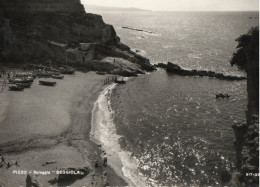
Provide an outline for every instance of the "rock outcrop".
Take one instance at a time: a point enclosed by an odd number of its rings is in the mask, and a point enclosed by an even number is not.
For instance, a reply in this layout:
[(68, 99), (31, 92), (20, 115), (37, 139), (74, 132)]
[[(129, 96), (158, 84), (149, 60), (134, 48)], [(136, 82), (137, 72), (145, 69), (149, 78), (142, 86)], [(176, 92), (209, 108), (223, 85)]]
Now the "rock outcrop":
[(92, 43), (97, 45), (95, 53), (95, 57), (97, 60), (109, 56), (116, 57), (120, 57), (140, 65), (141, 69), (149, 71), (154, 70), (153, 66), (150, 65), (149, 60), (134, 53), (125, 45), (120, 43), (120, 39), (116, 34), (115, 29), (110, 25), (104, 23), (102, 17), (98, 15), (87, 13), (79, 0), (29, 0), (25, 1), (9, 0), (1, 0), (0, 3), (0, 59), (2, 64), (19, 64), (44, 63), (51, 60), (52, 62), (60, 64), (65, 63), (66, 49), (52, 45), (49, 41), (57, 43), (65, 44), (69, 47), (74, 47), (82, 43)]
[(122, 58), (119, 58), (107, 57), (93, 63), (93, 68), (96, 70), (100, 70), (104, 72), (109, 73), (116, 75), (119, 75), (127, 77), (136, 76), (139, 74), (144, 74), (144, 72), (141, 67), (137, 64), (131, 62)]
[(151, 65), (148, 59), (144, 57), (133, 52), (133, 51), (123, 44), (122, 43), (118, 43), (117, 46), (111, 46), (102, 44), (98, 44), (96, 47), (96, 50), (100, 56), (101, 59), (107, 57), (116, 57), (124, 59), (128, 61), (132, 62), (137, 65), (142, 69), (148, 71), (154, 71), (155, 69), (153, 65)]
[(217, 73), (212, 71), (196, 70), (186, 70), (177, 65), (170, 62), (169, 61), (167, 65), (161, 63), (155, 66), (160, 67), (166, 69), (167, 72), (169, 73), (186, 76), (205, 76), (219, 79), (224, 80), (243, 80), (247, 78), (241, 76), (237, 76), (225, 75), (221, 73)]
[(26, 178), (26, 187), (39, 187), (39, 184), (35, 176), (28, 174)]

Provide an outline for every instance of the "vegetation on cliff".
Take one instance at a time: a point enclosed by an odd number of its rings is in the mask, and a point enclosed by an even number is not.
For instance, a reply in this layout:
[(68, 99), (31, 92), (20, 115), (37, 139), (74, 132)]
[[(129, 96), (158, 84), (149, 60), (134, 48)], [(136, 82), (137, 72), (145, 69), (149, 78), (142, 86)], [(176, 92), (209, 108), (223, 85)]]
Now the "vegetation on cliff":
[(233, 56), (230, 62), (232, 66), (235, 65), (239, 67), (240, 69), (245, 70), (246, 70), (247, 61), (257, 63), (256, 66), (258, 65), (259, 59), (259, 27), (252, 27), (247, 33), (242, 35), (235, 40), (238, 42), (237, 48), (238, 50), (237, 51), (233, 53)]
[(237, 155), (237, 166), (238, 172), (237, 178), (242, 186), (259, 186), (259, 27), (254, 27), (249, 30), (247, 34), (242, 35), (236, 40), (238, 43), (237, 47), (238, 49), (233, 55), (231, 62), (230, 60), (231, 65), (235, 65), (247, 72), (247, 89), (248, 95), (247, 118), (247, 122), (244, 124), (237, 124), (233, 126), (235, 132), (236, 140), (235, 146)]

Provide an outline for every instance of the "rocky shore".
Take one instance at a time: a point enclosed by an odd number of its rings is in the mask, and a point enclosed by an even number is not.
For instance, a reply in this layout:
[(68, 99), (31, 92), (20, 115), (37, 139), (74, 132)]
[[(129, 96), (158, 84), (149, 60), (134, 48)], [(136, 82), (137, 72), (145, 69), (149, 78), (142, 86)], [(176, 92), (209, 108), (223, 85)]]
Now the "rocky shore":
[(245, 80), (246, 78), (241, 76), (237, 76), (225, 75), (221, 73), (217, 73), (212, 71), (196, 70), (186, 70), (181, 67), (178, 65), (174, 64), (170, 62), (167, 64), (160, 63), (154, 66), (165, 69), (169, 73), (186, 76), (203, 76), (220, 79), (223, 80)]

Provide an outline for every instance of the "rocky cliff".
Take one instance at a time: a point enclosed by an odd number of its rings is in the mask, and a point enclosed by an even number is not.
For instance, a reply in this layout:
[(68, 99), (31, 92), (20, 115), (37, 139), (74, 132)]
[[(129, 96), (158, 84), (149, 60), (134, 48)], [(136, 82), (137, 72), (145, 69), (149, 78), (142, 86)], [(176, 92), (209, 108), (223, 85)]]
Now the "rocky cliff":
[[(31, 63), (44, 63), (49, 60), (58, 63), (64, 63), (65, 59), (65, 53), (64, 49), (56, 48), (47, 41), (53, 41), (59, 43), (68, 44), (69, 47), (78, 45), (80, 43), (95, 43), (101, 46), (106, 46), (101, 48), (97, 48), (97, 57), (102, 58), (108, 56), (125, 58), (129, 59), (129, 55), (122, 55), (125, 54), (129, 54), (130, 49), (126, 46), (120, 43), (120, 39), (117, 35), (113, 27), (104, 23), (101, 16), (93, 14), (86, 13), (84, 8), (79, 0), (1, 0), (0, 5), (0, 62), (5, 64), (12, 63), (18, 64)], [(132, 54), (133, 57), (132, 62), (140, 65), (143, 70), (151, 70), (153, 69), (149, 62), (149, 60), (144, 58), (139, 58)], [(109, 52), (113, 49), (111, 53)]]

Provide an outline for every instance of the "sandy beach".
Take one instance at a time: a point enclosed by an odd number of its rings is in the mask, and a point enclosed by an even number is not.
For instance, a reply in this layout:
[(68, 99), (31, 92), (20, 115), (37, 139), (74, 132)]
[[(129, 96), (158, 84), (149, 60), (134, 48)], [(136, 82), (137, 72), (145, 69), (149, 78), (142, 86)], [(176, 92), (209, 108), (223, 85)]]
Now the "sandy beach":
[[(91, 118), (93, 106), (100, 93), (107, 85), (104, 85), (104, 81), (109, 75), (104, 76), (98, 75), (94, 72), (82, 73), (76, 71), (76, 74), (65, 76), (64, 80), (56, 80), (58, 84), (54, 87), (42, 86), (38, 84), (38, 79), (35, 79), (32, 87), (21, 92), (10, 92), (7, 87), (1, 94), (0, 101), (1, 110), (0, 111), (0, 153), (2, 153), (6, 162), (10, 163), (12, 167), (8, 168), (3, 163), (0, 167), (0, 186), (26, 186), (26, 174), (14, 174), (14, 170), (23, 170), (28, 172), (41, 171), (56, 171), (65, 168), (80, 168), (87, 167), (89, 170), (89, 174), (81, 179), (63, 184), (55, 184), (51, 186), (67, 185), (72, 186), (103, 186), (108, 184), (112, 186), (126, 186), (125, 181), (119, 177), (115, 173), (110, 167), (104, 167), (101, 156), (102, 151), (98, 145), (89, 140), (89, 135), (91, 128)], [(54, 172), (46, 175), (40, 174), (33, 175), (41, 186), (50, 186), (49, 180), (59, 176)], [(99, 161), (99, 167), (94, 167), (97, 160)], [(16, 160), (20, 166), (14, 165)]]

